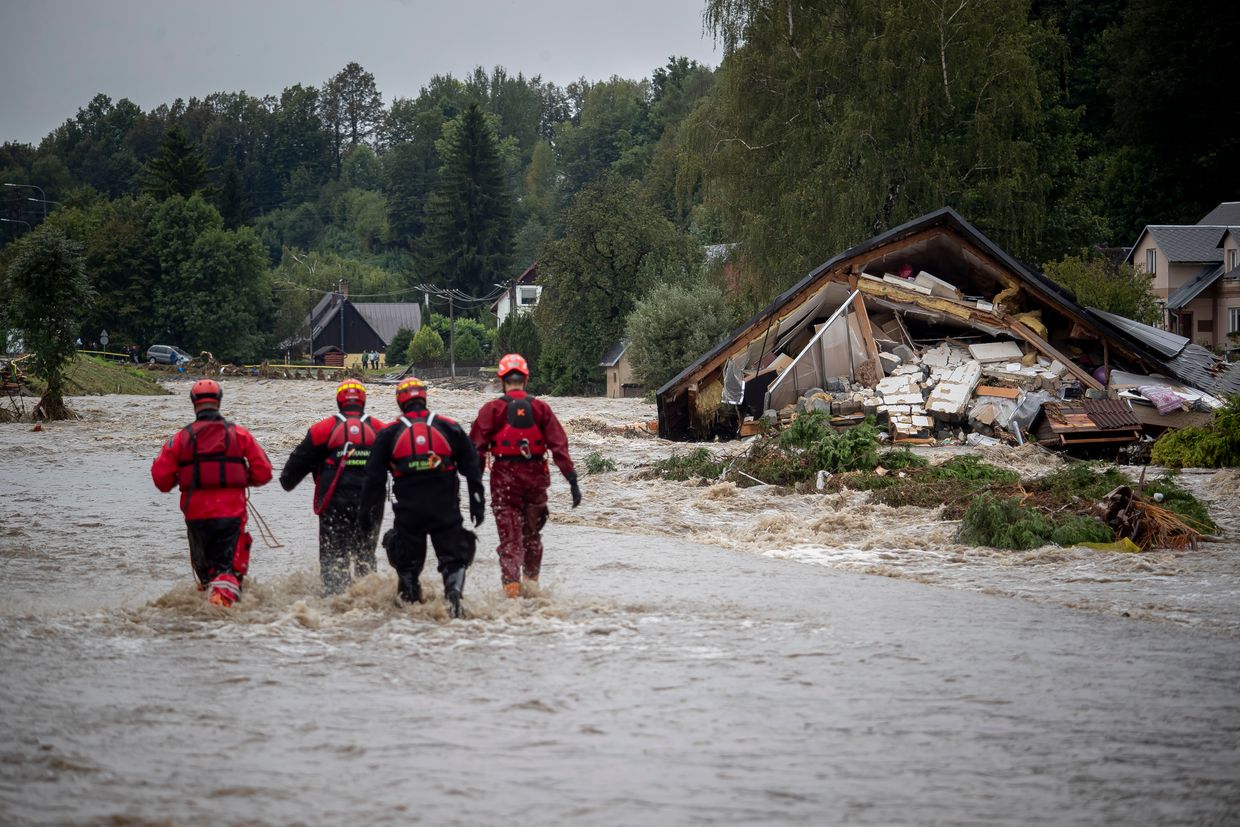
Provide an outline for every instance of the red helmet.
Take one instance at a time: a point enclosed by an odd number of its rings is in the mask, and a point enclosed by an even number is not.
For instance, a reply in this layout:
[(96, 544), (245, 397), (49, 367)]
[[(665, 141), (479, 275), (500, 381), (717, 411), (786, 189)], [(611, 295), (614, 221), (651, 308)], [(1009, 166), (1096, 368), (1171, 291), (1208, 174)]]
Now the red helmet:
[(416, 399), (426, 400), (427, 396), (427, 386), (422, 380), (415, 378), (408, 378), (398, 384), (396, 390), (396, 400), (398, 404), (402, 409), (410, 402)]
[(215, 380), (209, 379), (200, 379), (193, 384), (190, 391), (190, 397), (196, 409), (202, 407), (211, 407), (218, 408), (222, 397), (222, 391), (219, 384)]
[(366, 388), (354, 379), (346, 379), (337, 386), (336, 399), (338, 407), (342, 411), (349, 408), (364, 409), (366, 401)]
[(501, 378), (512, 372), (517, 372), (528, 378), (530, 374), (529, 368), (525, 359), (520, 354), (512, 353), (502, 357), (499, 362), (497, 375)]

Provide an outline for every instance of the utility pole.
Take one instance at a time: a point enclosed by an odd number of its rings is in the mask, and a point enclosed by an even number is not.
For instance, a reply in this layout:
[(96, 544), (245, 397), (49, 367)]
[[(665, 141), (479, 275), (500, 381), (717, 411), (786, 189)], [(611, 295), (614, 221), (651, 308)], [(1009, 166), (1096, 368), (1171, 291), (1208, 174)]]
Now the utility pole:
[(454, 348), (455, 342), (455, 326), (454, 299), (451, 293), (449, 293), (450, 315), (450, 340), (449, 342), (451, 377), (456, 378), (455, 365), (455, 352)]

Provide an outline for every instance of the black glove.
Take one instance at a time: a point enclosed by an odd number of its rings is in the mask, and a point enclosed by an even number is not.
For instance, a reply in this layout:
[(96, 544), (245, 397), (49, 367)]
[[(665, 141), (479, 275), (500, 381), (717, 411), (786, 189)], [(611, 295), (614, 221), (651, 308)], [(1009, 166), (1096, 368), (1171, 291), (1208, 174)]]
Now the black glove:
[(471, 486), (469, 492), (469, 506), (471, 521), (475, 527), (480, 526), (484, 520), (485, 514), (485, 501), (483, 491), (480, 486), (475, 488)]
[(582, 495), (579, 487), (577, 473), (573, 472), (565, 476), (570, 486), (572, 501), (572, 506), (574, 509), (578, 507), (582, 500)]

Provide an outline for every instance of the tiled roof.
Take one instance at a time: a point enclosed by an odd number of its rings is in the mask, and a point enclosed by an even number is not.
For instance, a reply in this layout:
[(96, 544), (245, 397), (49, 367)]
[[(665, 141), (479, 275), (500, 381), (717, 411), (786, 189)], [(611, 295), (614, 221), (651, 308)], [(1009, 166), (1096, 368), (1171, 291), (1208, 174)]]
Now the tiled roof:
[(629, 343), (625, 340), (619, 340), (612, 345), (600, 360), (599, 367), (609, 368), (616, 366), (628, 348)]
[(1240, 225), (1240, 200), (1231, 202), (1222, 202), (1201, 219), (1198, 223), (1202, 225)]
[(1196, 276), (1170, 294), (1167, 300), (1167, 308), (1173, 310), (1179, 309), (1185, 306), (1215, 282), (1223, 273), (1223, 265), (1205, 265)]
[(1168, 261), (1175, 263), (1183, 262), (1192, 263), (1222, 263), (1220, 243), (1227, 226), (1211, 225), (1149, 225), (1147, 229)]

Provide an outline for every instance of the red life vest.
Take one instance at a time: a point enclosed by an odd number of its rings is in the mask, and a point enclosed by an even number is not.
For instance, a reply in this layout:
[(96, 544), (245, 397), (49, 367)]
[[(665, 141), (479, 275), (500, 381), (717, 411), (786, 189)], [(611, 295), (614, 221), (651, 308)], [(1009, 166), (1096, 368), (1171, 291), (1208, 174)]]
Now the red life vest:
[(322, 470), (317, 474), (313, 509), (316, 514), (322, 514), (329, 504), (342, 478), (348, 475), (350, 479), (358, 480), (368, 460), (376, 434), (375, 429), (368, 414), (358, 415), (352, 412), (348, 414), (335, 413), (336, 420), (329, 434), (326, 443), (329, 453), (323, 464)]
[(492, 437), (490, 452), (496, 459), (512, 460), (525, 460), (542, 459), (546, 450), (543, 434), (534, 417), (533, 398), (523, 394), (519, 397), (507, 394), (502, 397), (507, 403), (505, 426)]
[(456, 471), (451, 444), (443, 433), (432, 425), (436, 417), (433, 412), (424, 417), (418, 417), (412, 421), (404, 415), (399, 420), (404, 430), (397, 436), (389, 464), (393, 477), (399, 478), (407, 475), (438, 472), (450, 473)]
[(330, 452), (324, 463), (328, 468), (343, 464), (346, 469), (364, 468), (376, 436), (375, 427), (371, 424), (369, 414), (344, 414), (336, 413), (337, 422), (328, 436), (327, 447)]
[(249, 483), (247, 461), (237, 440), (233, 438), (233, 425), (222, 418), (196, 421), (183, 429), (187, 434), (186, 447), (182, 449), (179, 460), (178, 481), (181, 491), (224, 488), (245, 488)]

